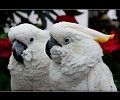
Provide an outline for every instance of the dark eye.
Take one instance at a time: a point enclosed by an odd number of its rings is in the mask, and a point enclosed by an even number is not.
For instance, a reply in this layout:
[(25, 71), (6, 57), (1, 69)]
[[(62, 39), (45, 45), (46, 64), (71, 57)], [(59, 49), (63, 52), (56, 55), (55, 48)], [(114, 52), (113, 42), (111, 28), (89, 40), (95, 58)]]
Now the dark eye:
[(34, 38), (30, 38), (30, 42), (33, 42), (34, 40)]
[(71, 42), (71, 38), (68, 37), (64, 39), (65, 44), (67, 44)]

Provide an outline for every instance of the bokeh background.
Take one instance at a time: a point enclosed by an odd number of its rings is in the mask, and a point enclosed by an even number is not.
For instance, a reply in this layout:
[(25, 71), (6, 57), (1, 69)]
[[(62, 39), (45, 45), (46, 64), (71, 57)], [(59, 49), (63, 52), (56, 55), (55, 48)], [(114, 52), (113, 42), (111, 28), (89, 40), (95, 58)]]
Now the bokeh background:
[(29, 23), (34, 25), (43, 30), (47, 30), (48, 29), (55, 23), (63, 21), (71, 22), (80, 24), (86, 27), (92, 28), (105, 34), (115, 34), (115, 38), (108, 41), (104, 43), (100, 43), (100, 44), (103, 49), (104, 56), (103, 57), (103, 61), (107, 64), (111, 71), (113, 75), (114, 81), (117, 87), (118, 91), (120, 91), (120, 10), (111, 9), (101, 10), (84, 10), (79, 9), (69, 10), (63, 9), (59, 10), (55, 9), (51, 10), (16, 10), (10, 9), (12, 10), (0, 10), (0, 91), (11, 91), (10, 82), (10, 73), (8, 69), (7, 68), (8, 62), (9, 64), (9, 59), (11, 55), (12, 51), (12, 45), (8, 37), (8, 32), (10, 28), (11, 27), (24, 23)]

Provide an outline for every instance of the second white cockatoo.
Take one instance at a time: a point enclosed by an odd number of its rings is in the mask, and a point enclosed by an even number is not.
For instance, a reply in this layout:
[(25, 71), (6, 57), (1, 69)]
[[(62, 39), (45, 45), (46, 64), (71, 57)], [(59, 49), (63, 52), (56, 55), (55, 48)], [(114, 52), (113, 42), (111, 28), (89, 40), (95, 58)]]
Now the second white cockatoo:
[(50, 59), (49, 58), (46, 54), (45, 49), (45, 45), (49, 37), (49, 31), (45, 30), (42, 30), (31, 24), (26, 23), (13, 27), (11, 27), (8, 33), (9, 38), (11, 42), (13, 45), (13, 51), (9, 61), (8, 68), (10, 70), (11, 78), (11, 87), (12, 91), (32, 91), (45, 90), (49, 90), (48, 72), (48, 68), (50, 63)]
[(54, 24), (50, 29), (50, 34), (51, 38), (48, 41), (46, 45), (46, 52), (49, 57), (52, 61), (49, 68), (49, 77), (50, 85), (52, 90), (63, 91), (106, 91), (113, 92), (117, 91), (116, 85), (115, 85), (112, 73), (107, 65), (103, 62), (102, 58), (103, 54), (103, 51), (101, 47), (98, 42), (105, 42), (109, 40), (110, 39), (114, 38), (114, 35), (106, 35), (102, 33), (86, 27), (82, 26), (81, 25), (69, 22), (61, 22)]

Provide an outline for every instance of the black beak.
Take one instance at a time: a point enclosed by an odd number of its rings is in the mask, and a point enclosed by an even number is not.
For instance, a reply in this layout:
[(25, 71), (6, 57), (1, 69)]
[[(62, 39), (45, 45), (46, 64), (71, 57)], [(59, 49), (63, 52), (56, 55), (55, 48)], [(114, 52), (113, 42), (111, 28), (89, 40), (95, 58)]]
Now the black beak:
[(51, 37), (48, 41), (47, 40), (45, 51), (46, 49), (46, 54), (48, 55), (51, 60), (52, 58), (51, 59), (50, 49), (55, 45), (57, 45), (62, 47), (62, 45), (58, 43), (55, 39)]
[(16, 40), (13, 42), (13, 55), (17, 62), (19, 62), (23, 63), (23, 59), (21, 55), (24, 50), (27, 49), (27, 46), (21, 42)]

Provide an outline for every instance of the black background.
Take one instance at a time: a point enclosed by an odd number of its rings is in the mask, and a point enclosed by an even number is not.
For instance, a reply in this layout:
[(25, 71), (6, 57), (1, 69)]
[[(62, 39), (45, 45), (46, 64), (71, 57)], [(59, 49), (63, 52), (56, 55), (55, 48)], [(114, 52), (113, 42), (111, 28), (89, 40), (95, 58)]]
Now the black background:
[[(81, 0), (1, 0), (0, 3), (0, 10), (13, 9), (89, 9), (87, 10), (96, 9), (119, 9), (120, 7), (119, 2), (115, 0)], [(120, 95), (119, 92), (0, 92), (0, 100), (12, 99), (19, 100), (17, 99), (24, 100), (22, 99), (30, 100), (28, 99), (37, 100), (35, 99), (42, 100), (54, 100), (52, 99), (59, 100), (57, 99), (62, 100), (64, 99), (69, 100), (69, 99), (76, 100), (82, 100), (87, 99), (91, 100), (93, 99), (97, 100), (101, 99), (100, 100), (104, 99), (109, 100), (107, 99), (112, 99), (114, 100), (119, 99)]]

